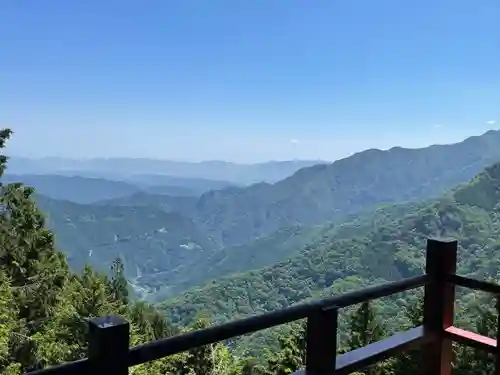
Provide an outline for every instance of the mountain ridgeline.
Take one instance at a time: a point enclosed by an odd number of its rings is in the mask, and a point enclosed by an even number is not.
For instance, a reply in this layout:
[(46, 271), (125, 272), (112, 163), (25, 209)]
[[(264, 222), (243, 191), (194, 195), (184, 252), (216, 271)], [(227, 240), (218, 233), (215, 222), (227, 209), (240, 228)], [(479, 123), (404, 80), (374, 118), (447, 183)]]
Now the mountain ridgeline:
[(313, 242), (326, 223), (340, 223), (348, 217), (385, 204), (420, 201), (438, 196), (457, 185), (469, 180), (483, 169), (500, 159), (500, 131), (490, 131), (480, 136), (471, 137), (460, 143), (449, 145), (437, 145), (420, 149), (368, 150), (330, 164), (307, 167), (276, 183), (260, 183), (245, 187), (234, 186), (206, 192), (199, 197), (153, 194), (144, 191), (87, 205), (79, 205), (39, 196), (39, 204), (47, 214), (50, 227), (54, 229), (57, 243), (68, 255), (72, 266), (80, 269), (86, 262), (102, 270), (108, 269), (112, 259), (117, 256), (124, 260), (127, 278), (151, 298), (163, 299), (211, 279), (234, 273), (264, 267), (295, 255)]
[(21, 182), (27, 186), (34, 187), (39, 195), (45, 195), (51, 198), (85, 204), (97, 203), (104, 200), (111, 200), (125, 198), (135, 194), (146, 193), (179, 197), (188, 196), (197, 197), (206, 192), (212, 190), (222, 189), (233, 185), (226, 181), (220, 181), (191, 178), (181, 178), (159, 175), (139, 175), (124, 177), (120, 180), (114, 180), (98, 177), (69, 176), (53, 174), (4, 174), (1, 182), (8, 183)]
[[(32, 200), (33, 190), (20, 184), (3, 184), (6, 158), (0, 157), (0, 203), (2, 207), (0, 234), (0, 374), (13, 375), (83, 358), (86, 353), (88, 319), (95, 316), (121, 315), (131, 323), (130, 344), (136, 345), (239, 317), (276, 309), (314, 298), (345, 292), (365, 285), (417, 275), (423, 271), (425, 240), (436, 235), (455, 237), (460, 243), (459, 274), (483, 279), (498, 279), (500, 267), (500, 162), (493, 163), (474, 176), (449, 189), (445, 185), (461, 178), (494, 155), (484, 157), (470, 151), (461, 167), (447, 173), (442, 158), (430, 168), (432, 157), (418, 178), (411, 179), (406, 191), (389, 199), (391, 187), (373, 174), (364, 178), (354, 177), (342, 163), (367, 158), (364, 163), (383, 164), (386, 156), (417, 154), (412, 163), (423, 163), (425, 150), (397, 150), (384, 152), (370, 150), (326, 167), (318, 166), (305, 169), (276, 184), (260, 184), (244, 188), (229, 188), (204, 194), (200, 197), (155, 195), (142, 191), (89, 204), (52, 199), (39, 193)], [(287, 375), (305, 365), (304, 323), (294, 323), (171, 356), (130, 369), (133, 374), (236, 375)], [(203, 203), (215, 198), (222, 199), (220, 206), (228, 209), (228, 202), (239, 203), (242, 196), (254, 197), (252, 203), (272, 212), (277, 207), (257, 195), (281, 187), (290, 201), (303, 201), (305, 192), (317, 192), (316, 210), (323, 196), (351, 198), (352, 207), (343, 202), (330, 204), (331, 215), (321, 223), (317, 216), (307, 216), (307, 206), (301, 211), (292, 211), (275, 230), (256, 232), (254, 239), (246, 240), (245, 233), (239, 233), (241, 239), (232, 243), (203, 216)], [(397, 329), (418, 325), (421, 319), (421, 301), (418, 294), (400, 295), (342, 310), (339, 321), (338, 353), (343, 353), (381, 339)], [(462, 290), (458, 294), (457, 325), (491, 336), (496, 333), (497, 317), (491, 306), (492, 299)], [(403, 356), (378, 363), (367, 370), (370, 375), (402, 375), (416, 372), (421, 363), (418, 352), (410, 351)], [(492, 365), (485, 357), (458, 346), (455, 350), (454, 373), (484, 375), (492, 372)], [(379, 169), (382, 176), (404, 186), (408, 157)], [(142, 298), (154, 289), (156, 297), (172, 297), (154, 306), (129, 298), (129, 283)], [(491, 132), (468, 142), (478, 142), (486, 149)], [(0, 131), (0, 149), (10, 135), (9, 130)], [(436, 149), (447, 152), (454, 147), (462, 151), (465, 143)], [(248, 216), (258, 215), (259, 210), (247, 205)], [(225, 211), (241, 219), (239, 208)], [(439, 168), (446, 181), (437, 178)], [(457, 162), (449, 158), (450, 169)], [(94, 265), (107, 273), (96, 272)], [(339, 183), (349, 184), (351, 190)]]
[(222, 161), (183, 162), (177, 161), (146, 159), (117, 158), (77, 160), (53, 157), (38, 159), (32, 159), (17, 157), (10, 157), (9, 168), (12, 173), (21, 174), (45, 174), (70, 175), (110, 179), (119, 181), (126, 180), (137, 181), (137, 177), (142, 180), (144, 176), (154, 176), (157, 180), (153, 185), (171, 185), (166, 181), (161, 181), (162, 175), (166, 178), (173, 176), (177, 179), (215, 181), (226, 181), (236, 185), (246, 185), (263, 181), (270, 182), (275, 182), (287, 177), (302, 168), (325, 162), (318, 160), (273, 161), (254, 164), (240, 164)]
[(368, 150), (340, 160), (328, 165), (319, 165), (302, 169), (291, 176), (274, 184), (259, 184), (244, 188), (232, 188), (209, 192), (201, 196), (197, 203), (196, 215), (214, 235), (219, 235), (226, 246), (242, 244), (286, 226), (319, 224), (370, 208), (380, 204), (424, 199), (437, 196), (458, 184), (468, 180), (483, 169), (500, 159), (500, 131), (491, 131), (479, 137), (473, 137), (454, 145), (433, 146), (421, 149), (410, 149), (394, 148), (388, 151)]
[[(210, 281), (203, 286), (192, 289), (161, 304), (161, 308), (172, 321), (185, 324), (193, 320), (196, 315), (202, 312), (220, 323), (240, 317), (286, 307), (308, 299), (332, 295), (359, 288), (364, 285), (415, 276), (422, 273), (425, 261), (426, 238), (438, 236), (456, 238), (459, 244), (459, 274), (480, 279), (498, 280), (500, 267), (500, 163), (496, 163), (483, 171), (466, 184), (462, 184), (441, 197), (413, 204), (380, 208), (357, 216), (340, 224), (328, 226), (295, 256), (263, 268)], [(402, 310), (401, 301), (396, 299), (385, 303), (384, 310), (393, 324), (399, 322), (398, 317)], [(460, 292), (461, 304), (475, 299), (470, 292)], [(252, 346), (252, 338), (243, 340), (243, 347)], [(466, 308), (457, 312), (463, 316), (468, 314)]]

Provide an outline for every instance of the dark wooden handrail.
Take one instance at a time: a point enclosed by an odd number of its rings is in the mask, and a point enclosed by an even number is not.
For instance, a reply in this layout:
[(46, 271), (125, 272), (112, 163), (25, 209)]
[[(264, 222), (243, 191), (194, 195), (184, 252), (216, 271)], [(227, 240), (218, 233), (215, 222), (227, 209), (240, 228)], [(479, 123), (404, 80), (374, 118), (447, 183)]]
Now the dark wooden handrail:
[(454, 285), (463, 287), (492, 294), (496, 295), (500, 295), (500, 285), (485, 281), (463, 277), (453, 274), (448, 276), (448, 281)]
[[(126, 375), (130, 367), (205, 345), (302, 319), (307, 318), (306, 369), (294, 373), (308, 375), (347, 374), (411, 348), (424, 346), (425, 374), (451, 375), (451, 343), (455, 341), (480, 348), (498, 354), (496, 340), (488, 338), (453, 327), (454, 285), (477, 289), (500, 295), (500, 286), (456, 275), (457, 242), (453, 240), (440, 240), (430, 239), (427, 244), (426, 271), (423, 275), (398, 281), (370, 287), (342, 295), (295, 305), (288, 308), (235, 321), (129, 348), (129, 323), (118, 317), (113, 316), (98, 318), (90, 320), (88, 358), (28, 373), (32, 375), (107, 374)], [(425, 286), (424, 301), (424, 325), (394, 335), (388, 338), (341, 355), (336, 355), (338, 309), (416, 288)]]
[[(349, 374), (370, 365), (385, 359), (409, 349), (431, 343), (436, 337), (431, 334), (426, 334), (423, 326), (419, 326), (404, 332), (398, 333), (388, 338), (351, 351), (340, 355), (334, 356), (330, 354), (330, 357), (335, 360), (335, 369), (329, 369), (323, 372), (316, 372), (312, 371), (311, 374)], [(295, 372), (293, 375), (309, 375), (306, 369)]]
[(222, 341), (234, 337), (251, 333), (306, 318), (323, 308), (334, 307), (345, 307), (366, 301), (417, 288), (425, 284), (426, 276), (422, 275), (417, 277), (371, 287), (350, 293), (313, 302), (300, 304), (283, 309), (231, 322), (197, 331), (191, 332), (141, 345), (131, 349), (129, 365), (133, 366), (191, 349), (194, 347), (206, 345)]

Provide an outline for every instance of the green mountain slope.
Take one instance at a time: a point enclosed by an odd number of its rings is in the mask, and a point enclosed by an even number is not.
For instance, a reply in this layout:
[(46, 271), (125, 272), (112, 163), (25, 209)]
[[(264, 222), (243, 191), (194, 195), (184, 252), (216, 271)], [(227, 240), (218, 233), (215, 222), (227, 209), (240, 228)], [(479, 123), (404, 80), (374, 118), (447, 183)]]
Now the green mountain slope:
[(307, 246), (321, 238), (328, 238), (334, 229), (337, 235), (348, 236), (352, 233), (358, 233), (362, 227), (370, 227), (375, 221), (380, 224), (394, 216), (412, 208), (416, 204), (406, 204), (408, 205), (380, 207), (368, 217), (368, 215), (353, 215), (340, 224), (331, 223), (326, 225), (309, 227), (299, 226), (283, 228), (269, 235), (257, 239), (245, 245), (222, 248), (200, 263), (186, 267), (178, 267), (175, 273), (169, 273), (169, 286), (163, 291), (161, 287), (163, 275), (145, 275), (140, 279), (146, 286), (160, 289), (152, 298), (157, 301), (164, 300), (172, 294), (178, 294), (191, 287), (202, 284), (208, 280), (220, 278), (224, 276), (253, 269), (258, 269), (298, 254)]
[(38, 193), (54, 199), (65, 200), (77, 203), (86, 204), (98, 203), (103, 200), (110, 204), (130, 201), (136, 199), (131, 195), (168, 195), (186, 199), (190, 198), (194, 200), (205, 192), (214, 189), (220, 189), (231, 186), (228, 182), (199, 179), (177, 178), (166, 176), (157, 176), (141, 175), (124, 177), (120, 180), (112, 180), (99, 177), (79, 176), (70, 176), (50, 174), (27, 174), (23, 175), (13, 174), (4, 174), (1, 182), (8, 183), (21, 182), (27, 186), (34, 187)]
[(87, 263), (100, 270), (107, 271), (115, 258), (120, 257), (124, 263), (127, 277), (135, 285), (141, 286), (140, 275), (160, 273), (166, 271), (174, 272), (177, 267), (188, 267), (205, 258), (205, 252), (211, 251), (218, 246), (208, 235), (191, 220), (177, 213), (167, 212), (160, 208), (115, 206), (81, 205), (71, 202), (54, 200), (43, 196), (36, 196), (37, 205), (47, 214), (47, 225), (55, 230), (56, 245), (67, 254), (69, 263), (73, 269), (79, 270)]
[(207, 257), (194, 264), (186, 264), (168, 272), (147, 275), (143, 275), (140, 280), (146, 288), (156, 290), (151, 300), (160, 301), (180, 293), (194, 286), (202, 284), (208, 280), (217, 278), (237, 272), (241, 272), (256, 268), (260, 268), (279, 261), (298, 252), (313, 238), (318, 229), (306, 227), (294, 227), (280, 230), (268, 236), (256, 239), (249, 244), (219, 249), (210, 254), (206, 253)]
[(6, 174), (2, 176), (2, 183), (10, 183), (21, 182), (25, 185), (35, 188), (38, 194), (45, 195), (52, 198), (71, 201), (77, 203), (92, 203), (101, 200), (110, 199), (132, 195), (140, 190), (137, 186), (124, 182), (106, 180), (101, 178), (90, 178), (75, 176), (47, 175), (26, 175)]
[(129, 196), (96, 202), (95, 204), (101, 206), (114, 206), (137, 207), (149, 207), (153, 209), (161, 208), (163, 210), (169, 212), (177, 212), (183, 214), (184, 216), (195, 217), (195, 209), (197, 201), (197, 198), (192, 196), (176, 196), (157, 194), (152, 194), (145, 192), (138, 192)]
[[(175, 197), (141, 192), (125, 197), (100, 202), (96, 205), (64, 207), (64, 202), (41, 207), (51, 216), (56, 234), (73, 260), (72, 264), (81, 267), (88, 257), (89, 249), (99, 249), (102, 253), (121, 254), (126, 260), (127, 275), (143, 287), (156, 292), (158, 298), (163, 299), (205, 282), (228, 274), (261, 268), (296, 254), (319, 235), (315, 226), (343, 220), (348, 215), (378, 206), (382, 203), (417, 200), (434, 196), (470, 178), (491, 159), (500, 159), (500, 132), (492, 131), (478, 137), (472, 137), (458, 144), (413, 150), (397, 148), (388, 151), (368, 150), (329, 165), (320, 165), (300, 170), (292, 176), (273, 185), (263, 183), (244, 188), (234, 187), (209, 192), (199, 197)], [(188, 242), (187, 238), (196, 238), (190, 242), (203, 243), (203, 250), (174, 262), (161, 256), (179, 257), (174, 249)], [(94, 232), (135, 233), (137, 227), (139, 233), (132, 235), (133, 240), (115, 242), (98, 238)], [(349, 240), (359, 232), (357, 226), (344, 226), (343, 232)], [(142, 258), (135, 255), (145, 253), (157, 267), (141, 267)], [(113, 228), (107, 218), (110, 212), (123, 212), (123, 219), (113, 221)], [(168, 234), (155, 234), (154, 239), (144, 236), (166, 226), (162, 220), (170, 227)], [(92, 228), (86, 221), (78, 219), (94, 213), (95, 221)], [(68, 225), (65, 216), (74, 217)], [(149, 220), (150, 214), (158, 216), (155, 220)], [(111, 259), (108, 255), (104, 264)], [(328, 232), (323, 237), (330, 238)]]
[(261, 183), (245, 188), (234, 187), (217, 191), (211, 191), (201, 196), (196, 206), (195, 220), (202, 223), (214, 237), (218, 237), (225, 246), (241, 245), (285, 227), (320, 224), (371, 208), (381, 204), (423, 199), (440, 195), (460, 183), (467, 181), (486, 167), (500, 160), (500, 131), (489, 131), (481, 136), (469, 138), (462, 142), (451, 145), (438, 145), (420, 149), (410, 149), (396, 148), (386, 151), (376, 150), (367, 150), (328, 165), (318, 165), (300, 170), (293, 175), (274, 184)]
[(218, 180), (214, 180), (196, 177), (178, 177), (161, 174), (131, 174), (129, 175), (121, 175), (115, 176), (116, 179), (137, 185), (144, 191), (155, 194), (165, 194), (179, 196), (199, 196), (204, 193), (211, 190), (218, 190), (236, 185), (236, 184), (228, 181)]
[(354, 286), (379, 280), (393, 280), (422, 273), (426, 238), (434, 236), (448, 236), (456, 238), (461, 246), (459, 260), (461, 274), (483, 278), (497, 275), (500, 265), (500, 258), (497, 254), (500, 249), (500, 164), (495, 164), (477, 176), (469, 183), (459, 187), (439, 199), (400, 208), (385, 209), (385, 213), (377, 213), (372, 217), (360, 215), (357, 219), (328, 229), (318, 241), (302, 250), (299, 255), (265, 268), (216, 280), (202, 287), (193, 289), (160, 305), (174, 321), (189, 322), (198, 311), (210, 312), (217, 320), (226, 320), (239, 316), (284, 307), (319, 294), (328, 294), (339, 289), (347, 281), (352, 284), (352, 277), (359, 281)]

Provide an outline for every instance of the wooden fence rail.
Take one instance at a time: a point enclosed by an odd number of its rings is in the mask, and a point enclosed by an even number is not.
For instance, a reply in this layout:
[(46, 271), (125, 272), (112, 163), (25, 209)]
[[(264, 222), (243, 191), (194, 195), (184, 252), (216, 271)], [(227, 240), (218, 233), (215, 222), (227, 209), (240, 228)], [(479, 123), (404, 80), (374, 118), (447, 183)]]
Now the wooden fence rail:
[[(452, 341), (459, 342), (496, 354), (496, 375), (500, 375), (500, 351), (497, 345), (500, 333), (498, 328), (496, 340), (453, 327), (455, 285), (488, 292), (500, 297), (500, 285), (463, 277), (456, 275), (457, 259), (457, 241), (429, 239), (427, 243), (425, 275), (367, 288), (342, 295), (297, 305), (284, 309), (168, 338), (129, 348), (129, 323), (119, 317), (111, 316), (92, 319), (89, 324), (88, 358), (28, 373), (25, 375), (126, 375), (130, 367), (205, 345), (302, 319), (307, 318), (306, 367), (293, 375), (315, 375), (348, 374), (411, 348), (421, 347), (423, 355), (422, 373), (426, 375), (451, 375)], [(337, 355), (338, 309), (416, 288), (424, 286), (424, 310), (422, 326), (398, 333), (388, 338), (341, 355)]]

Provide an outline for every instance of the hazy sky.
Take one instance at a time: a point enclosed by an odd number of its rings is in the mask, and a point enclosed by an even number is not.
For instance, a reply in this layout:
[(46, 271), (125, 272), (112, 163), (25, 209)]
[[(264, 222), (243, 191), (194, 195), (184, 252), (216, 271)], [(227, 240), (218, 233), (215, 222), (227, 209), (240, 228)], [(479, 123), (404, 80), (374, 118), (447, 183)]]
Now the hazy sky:
[(215, 159), (242, 161), (302, 158), (331, 160), (370, 147), (386, 148), (396, 145), (415, 147), (456, 141), (498, 126), (500, 119), (500, 0), (201, 0), (84, 0), (1, 0), (0, 5), (0, 126), (10, 126), (16, 133), (9, 147), (9, 153), (26, 156), (62, 156), (85, 157), (108, 156), (151, 157), (190, 160)]

